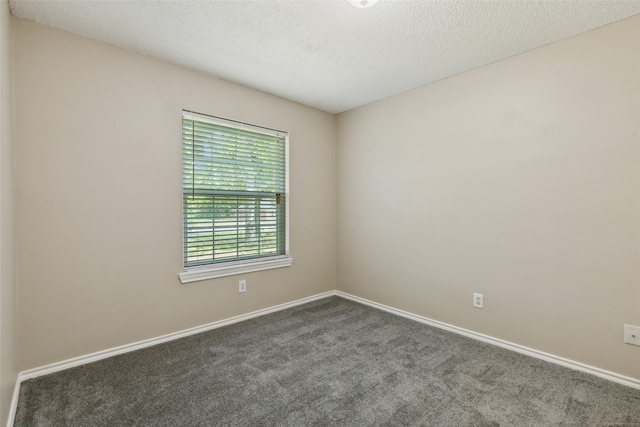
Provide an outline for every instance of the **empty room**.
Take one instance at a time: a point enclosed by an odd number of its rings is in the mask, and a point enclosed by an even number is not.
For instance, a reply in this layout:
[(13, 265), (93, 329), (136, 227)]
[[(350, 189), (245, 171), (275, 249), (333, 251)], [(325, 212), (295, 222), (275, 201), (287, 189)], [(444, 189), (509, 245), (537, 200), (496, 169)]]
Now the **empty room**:
[(640, 426), (640, 0), (374, 0), (62, 1), (0, 0), (0, 425), (15, 426)]

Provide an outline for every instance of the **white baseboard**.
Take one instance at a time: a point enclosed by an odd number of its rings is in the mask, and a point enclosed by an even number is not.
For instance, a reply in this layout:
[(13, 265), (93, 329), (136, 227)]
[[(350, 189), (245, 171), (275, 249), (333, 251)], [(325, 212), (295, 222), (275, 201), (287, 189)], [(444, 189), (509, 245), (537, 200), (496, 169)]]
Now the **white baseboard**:
[(16, 413), (20, 389), (21, 380), (20, 375), (18, 375), (14, 388), (10, 409), (8, 416), (7, 427), (13, 427)]
[(323, 293), (241, 315), (200, 326), (129, 344), (54, 363), (40, 367), (27, 370), (19, 373), (14, 391), (13, 399), (7, 425), (9, 427), (13, 427), (18, 400), (21, 382), (30, 379), (115, 356), (181, 338), (240, 322), (300, 305), (321, 299), (336, 295), (334, 290)]
[(111, 357), (117, 355), (141, 349), (218, 328), (261, 316), (317, 300), (335, 295), (335, 291), (327, 292), (293, 301), (222, 320), (149, 339), (81, 356), (55, 363), (21, 372), (19, 376), (20, 381), (41, 376)]
[(513, 343), (441, 322), (365, 299), (340, 291), (329, 291), (323, 293), (260, 310), (177, 332), (85, 355), (21, 372), (18, 376), (14, 391), (7, 427), (13, 427), (18, 400), (21, 382), (30, 379), (126, 353), (203, 332), (222, 327), (310, 302), (332, 296), (337, 296), (425, 324), (510, 350), (576, 370), (594, 375), (607, 380), (634, 388), (640, 389), (640, 380), (625, 376)]
[(592, 366), (513, 343), (469, 330), (438, 321), (378, 303), (340, 291), (336, 291), (335, 295), (363, 304), (434, 327), (452, 332), (471, 338), (516, 352), (572, 369), (594, 375), (601, 378), (617, 383), (637, 389), (640, 389), (640, 380), (622, 375)]

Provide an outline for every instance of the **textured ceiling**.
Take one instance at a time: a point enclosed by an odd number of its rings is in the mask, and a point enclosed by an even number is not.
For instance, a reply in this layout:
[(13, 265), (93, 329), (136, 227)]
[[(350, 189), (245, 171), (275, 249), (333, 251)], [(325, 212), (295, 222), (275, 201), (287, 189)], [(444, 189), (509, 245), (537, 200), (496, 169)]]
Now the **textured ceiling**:
[(345, 0), (172, 1), (56, 1), (11, 0), (10, 5), (13, 15), (82, 35), (213, 75), (333, 113), (338, 113), (518, 54), (640, 13), (640, 1), (619, 0), (589, 1), (554, 0), (550, 1), (519, 0), (481, 1), (382, 0), (368, 9), (356, 9)]

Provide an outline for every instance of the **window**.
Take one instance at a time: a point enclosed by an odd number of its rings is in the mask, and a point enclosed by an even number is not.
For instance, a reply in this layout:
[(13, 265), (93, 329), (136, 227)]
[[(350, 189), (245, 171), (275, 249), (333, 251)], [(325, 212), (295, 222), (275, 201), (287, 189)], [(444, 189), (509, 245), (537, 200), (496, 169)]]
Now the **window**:
[(183, 261), (185, 269), (180, 278), (183, 283), (192, 281), (291, 265), (292, 260), (287, 254), (287, 133), (184, 111), (182, 119), (183, 165)]

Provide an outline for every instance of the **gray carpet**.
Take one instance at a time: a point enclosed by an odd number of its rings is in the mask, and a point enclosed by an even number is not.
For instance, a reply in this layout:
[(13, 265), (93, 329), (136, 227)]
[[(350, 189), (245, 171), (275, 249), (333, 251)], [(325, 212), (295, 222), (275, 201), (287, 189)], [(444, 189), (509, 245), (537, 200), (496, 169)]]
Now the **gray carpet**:
[(440, 330), (337, 297), (331, 297), (287, 310), (24, 382), (21, 389), (15, 426), (356, 426), (640, 426), (640, 391)]

